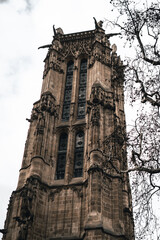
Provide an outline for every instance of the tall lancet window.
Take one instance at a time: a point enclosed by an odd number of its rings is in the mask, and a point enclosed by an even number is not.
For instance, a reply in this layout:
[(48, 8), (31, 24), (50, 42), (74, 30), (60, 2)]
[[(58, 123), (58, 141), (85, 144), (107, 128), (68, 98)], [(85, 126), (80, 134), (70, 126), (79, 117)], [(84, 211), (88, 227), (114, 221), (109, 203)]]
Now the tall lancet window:
[(64, 98), (63, 107), (62, 120), (67, 120), (65, 121), (69, 120), (70, 112), (70, 106), (71, 100), (72, 88), (73, 72), (73, 65), (74, 67), (73, 61), (70, 61), (69, 63), (68, 61), (67, 68), (66, 80), (65, 87)]
[(65, 173), (66, 157), (67, 149), (68, 135), (66, 133), (62, 133), (64, 134), (61, 134), (59, 142), (58, 154), (57, 163), (56, 175), (56, 179), (64, 179)]
[(84, 147), (84, 135), (83, 131), (79, 131), (76, 135), (75, 148), (74, 165), (74, 177), (81, 177), (83, 174), (83, 163)]
[(80, 69), (79, 86), (78, 104), (78, 111), (77, 118), (80, 119), (84, 118), (85, 116), (85, 112), (86, 96), (86, 91), (87, 75), (87, 59), (82, 59), (81, 62)]

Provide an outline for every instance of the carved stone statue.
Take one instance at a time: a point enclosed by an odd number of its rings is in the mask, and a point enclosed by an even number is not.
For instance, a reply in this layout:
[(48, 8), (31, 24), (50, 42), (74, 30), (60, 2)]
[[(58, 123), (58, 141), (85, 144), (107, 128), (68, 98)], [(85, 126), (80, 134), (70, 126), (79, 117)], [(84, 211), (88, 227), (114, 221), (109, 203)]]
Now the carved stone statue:
[(56, 31), (57, 34), (62, 34), (63, 36), (64, 33), (62, 29), (63, 28), (57, 28)]
[(116, 44), (113, 44), (112, 47), (112, 53), (116, 53), (117, 52), (117, 48)]
[(103, 25), (103, 21), (101, 19), (98, 23), (97, 21), (94, 16), (93, 18), (95, 22), (95, 28), (98, 29), (102, 29)]
[(53, 25), (53, 29), (54, 35), (55, 37), (58, 33), (59, 34), (63, 35), (64, 33), (62, 29), (63, 28), (59, 28), (55, 29), (55, 25)]

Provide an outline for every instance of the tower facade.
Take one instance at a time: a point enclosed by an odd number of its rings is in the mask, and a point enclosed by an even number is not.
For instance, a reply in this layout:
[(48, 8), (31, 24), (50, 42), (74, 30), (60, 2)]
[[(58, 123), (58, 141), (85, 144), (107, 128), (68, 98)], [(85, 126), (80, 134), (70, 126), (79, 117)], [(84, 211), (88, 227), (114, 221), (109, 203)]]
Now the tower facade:
[(124, 66), (116, 52), (116, 45), (110, 46), (109, 38), (112, 34), (106, 34), (101, 24), (95, 21), (95, 30), (68, 34), (64, 34), (61, 28), (55, 29), (52, 44), (48, 45), (49, 49), (45, 61), (42, 89), (40, 99), (34, 103), (30, 119), (30, 125), (26, 142), (22, 164), (20, 171), (17, 189), (12, 194), (9, 205), (6, 219), (3, 240), (51, 240), (58, 239), (89, 240), (93, 239), (102, 240), (134, 240), (131, 196), (128, 175), (120, 172), (127, 169), (126, 148), (123, 84), (123, 72)]

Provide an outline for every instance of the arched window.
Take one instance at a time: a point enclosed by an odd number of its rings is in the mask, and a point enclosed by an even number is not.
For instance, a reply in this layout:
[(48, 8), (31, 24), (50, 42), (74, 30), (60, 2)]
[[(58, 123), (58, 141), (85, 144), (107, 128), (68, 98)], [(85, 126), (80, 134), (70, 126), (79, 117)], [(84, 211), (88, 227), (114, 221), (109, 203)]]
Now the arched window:
[(65, 87), (64, 98), (63, 107), (62, 120), (69, 120), (70, 112), (70, 106), (71, 98), (72, 88), (73, 72), (73, 65), (74, 67), (73, 61), (70, 61), (69, 63), (68, 61), (67, 68), (66, 80)]
[(84, 147), (84, 135), (83, 131), (79, 131), (76, 135), (75, 147), (74, 164), (74, 177), (81, 177), (83, 174), (83, 163)]
[(67, 149), (68, 135), (66, 133), (62, 133), (64, 134), (61, 134), (59, 142), (58, 154), (57, 161), (56, 177), (56, 179), (64, 179), (65, 173), (66, 157)]
[(78, 111), (77, 118), (80, 119), (84, 118), (85, 116), (85, 112), (86, 96), (86, 91), (87, 75), (87, 59), (82, 59), (81, 62), (80, 69), (79, 86), (78, 104)]

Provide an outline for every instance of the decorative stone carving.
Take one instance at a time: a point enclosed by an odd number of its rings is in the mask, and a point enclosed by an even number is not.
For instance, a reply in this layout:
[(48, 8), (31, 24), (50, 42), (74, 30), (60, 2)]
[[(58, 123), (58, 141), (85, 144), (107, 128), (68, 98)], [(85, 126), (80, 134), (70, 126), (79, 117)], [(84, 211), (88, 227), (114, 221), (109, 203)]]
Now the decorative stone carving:
[(43, 113), (42, 115), (39, 119), (37, 125), (36, 129), (37, 127), (37, 136), (39, 134), (43, 134), (44, 133), (45, 121)]
[(46, 111), (52, 114), (53, 114), (54, 109), (54, 105), (55, 99), (51, 93), (44, 93), (43, 95), (42, 93), (41, 99), (41, 103), (40, 107), (42, 111)]
[(97, 20), (93, 17), (95, 24), (96, 31), (99, 32), (104, 33), (104, 29), (102, 28), (103, 26), (103, 22), (101, 19), (98, 23)]
[(62, 190), (62, 188), (58, 188), (53, 190), (52, 190), (49, 195), (48, 198), (49, 201), (54, 201), (55, 194), (57, 194), (61, 192)]
[(63, 36), (64, 33), (62, 29), (62, 27), (61, 29), (60, 27), (56, 29), (56, 33), (58, 34), (62, 34)]
[(63, 64), (61, 64), (63, 60), (62, 61), (62, 57), (60, 53), (62, 49), (62, 46), (60, 41), (56, 39), (54, 41), (53, 39), (52, 45), (49, 50), (47, 56), (44, 61), (45, 63), (45, 65), (43, 75), (43, 79), (47, 74), (50, 69), (51, 69), (60, 73), (60, 74), (64, 73), (64, 71), (61, 66)]
[(27, 185), (29, 189), (30, 187), (34, 189), (31, 190), (34, 190), (34, 195), (36, 195), (36, 189), (38, 189), (39, 183), (39, 178), (34, 176), (32, 176), (27, 179), (26, 187)]
[(55, 29), (55, 25), (53, 25), (53, 28), (54, 38), (56, 38), (60, 35), (63, 35), (64, 33), (62, 29), (63, 28), (58, 27), (60, 28)]
[(94, 56), (92, 54), (89, 58), (88, 68), (94, 67), (93, 66), (96, 60)]
[(116, 44), (113, 44), (112, 47), (112, 53), (116, 53), (117, 52), (117, 48)]
[[(99, 61), (103, 64), (108, 65), (110, 66), (111, 62), (110, 58), (110, 54), (107, 53), (111, 51), (109, 47), (109, 42), (107, 36), (101, 26), (102, 26), (102, 21), (101, 21), (97, 23), (97, 25), (96, 30), (85, 32), (73, 34), (64, 35), (59, 29), (60, 33), (59, 33), (55, 29), (56, 35), (56, 36), (53, 41), (52, 45), (49, 49), (47, 56), (45, 60), (45, 67), (43, 77), (45, 77), (50, 69), (52, 69), (60, 73), (64, 73), (63, 69), (59, 66), (61, 66), (61, 62), (65, 60), (68, 56), (72, 56), (76, 58), (77, 59), (79, 55), (86, 54), (89, 56), (92, 56), (90, 60), (89, 67), (90, 68), (93, 66), (95, 61)], [(53, 53), (56, 56), (52, 57)]]
[(94, 83), (92, 89), (90, 97), (90, 101), (88, 101), (88, 106), (90, 106), (94, 104), (99, 104), (103, 106), (105, 108), (107, 108), (111, 110), (114, 110), (115, 108), (113, 100), (113, 92), (109, 91), (108, 90), (103, 88), (100, 84), (100, 83), (96, 82), (98, 83)]
[(35, 195), (34, 191), (28, 188), (29, 183), (27, 183), (25, 187), (24, 187), (20, 193), (21, 201), (21, 203), (20, 216), (15, 217), (13, 218), (17, 221), (20, 228), (18, 235), (17, 240), (26, 240), (27, 238), (28, 233), (28, 229), (29, 225), (31, 225), (33, 221), (33, 208), (32, 210), (33, 200)]
[(23, 220), (30, 219), (30, 221), (33, 217), (32, 210), (32, 205), (33, 193), (26, 188), (27, 189), (22, 190), (21, 194), (19, 195), (22, 197), (22, 201), (20, 214), (20, 218)]
[(78, 40), (70, 42), (66, 41), (63, 44), (63, 48), (61, 52), (62, 53), (64, 58), (65, 58), (70, 55), (74, 56), (77, 59), (79, 55), (84, 54), (90, 55), (92, 50), (92, 47), (93, 39), (89, 38), (89, 39)]
[(122, 157), (122, 156), (124, 149), (123, 150), (125, 139), (126, 141), (124, 132), (120, 126), (118, 126), (112, 134), (106, 137), (104, 142), (106, 155), (108, 160), (111, 160), (115, 158), (120, 160)]
[[(102, 50), (101, 46), (95, 46), (92, 52), (92, 54), (89, 60), (89, 68), (93, 67), (93, 66), (96, 60), (97, 61), (98, 61), (105, 65), (110, 66), (111, 64), (110, 56), (108, 56), (108, 54), (104, 47), (103, 48)], [(98, 37), (97, 41), (101, 41)]]
[(40, 100), (34, 103), (33, 110), (32, 108), (31, 120), (36, 120), (38, 119), (38, 115), (41, 114), (41, 119), (43, 119), (43, 113), (48, 112), (52, 117), (52, 115), (57, 116), (56, 112), (55, 99), (53, 95), (49, 92), (45, 92), (47, 93), (43, 93)]
[(121, 60), (120, 56), (117, 56), (116, 50), (116, 46), (115, 44), (111, 47), (113, 48), (112, 53), (111, 60), (113, 68), (112, 73), (112, 77), (111, 75), (112, 80), (112, 84), (115, 84), (116, 81), (118, 84), (123, 84), (124, 78), (124, 70), (125, 66), (124, 66), (122, 61)]
[(72, 186), (71, 189), (75, 192), (76, 192), (79, 198), (82, 198), (83, 197), (83, 193), (82, 188), (81, 186)]
[(63, 73), (64, 73), (63, 69), (61, 68), (59, 64), (52, 62), (54, 63), (50, 63), (50, 68), (53, 70), (58, 72), (62, 74)]
[(93, 105), (91, 109), (91, 120), (92, 126), (99, 126), (100, 115), (100, 111), (99, 106)]

